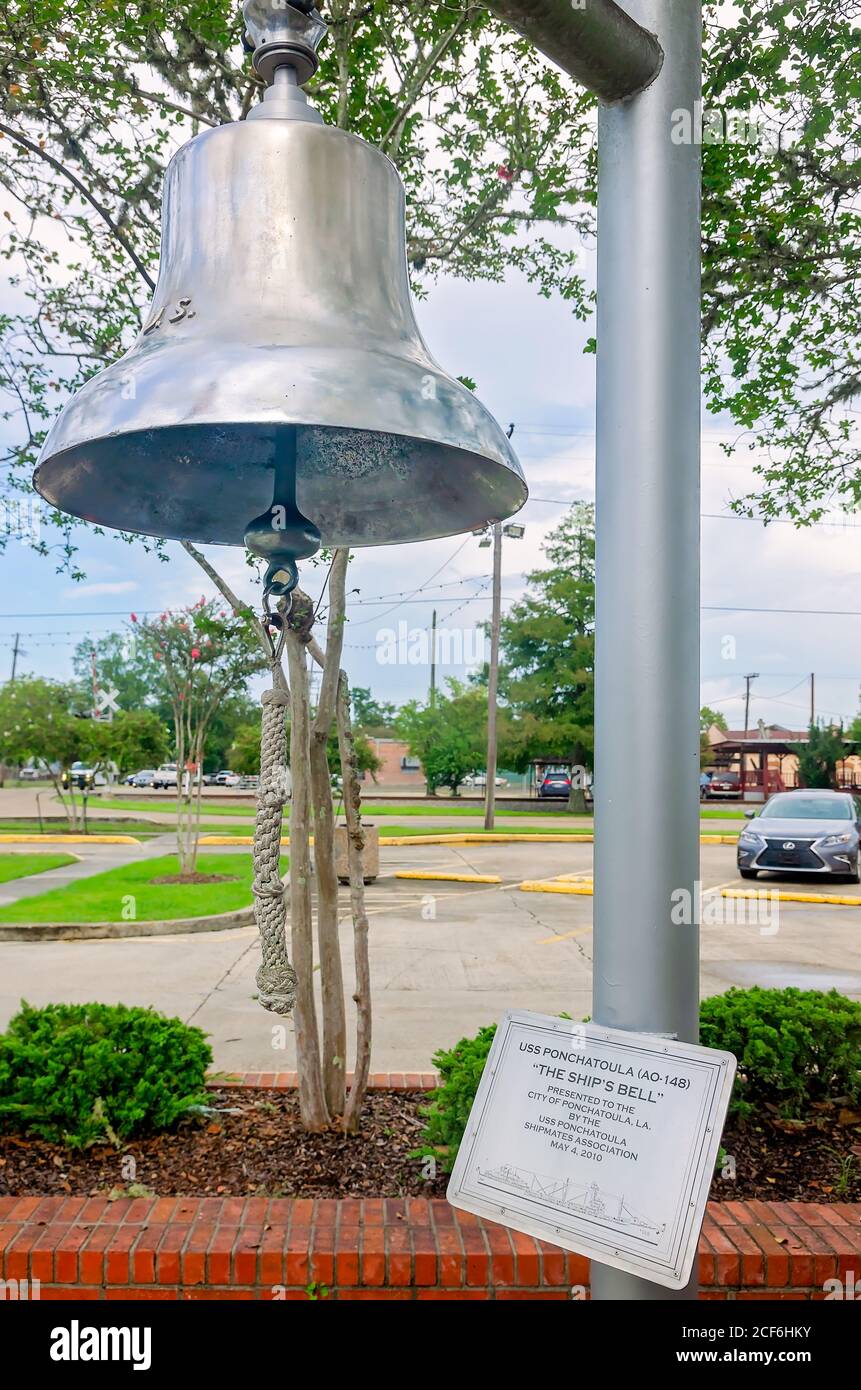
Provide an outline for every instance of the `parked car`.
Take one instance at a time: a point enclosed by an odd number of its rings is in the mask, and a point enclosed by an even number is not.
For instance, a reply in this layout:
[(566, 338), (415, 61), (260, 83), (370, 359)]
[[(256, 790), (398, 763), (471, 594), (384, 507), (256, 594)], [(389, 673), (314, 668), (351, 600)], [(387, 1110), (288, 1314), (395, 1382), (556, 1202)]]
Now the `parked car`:
[(152, 769), (144, 769), (130, 775), (125, 779), (126, 785), (139, 788), (150, 787), (154, 785), (154, 781), (157, 775), (156, 770)]
[(171, 788), (176, 790), (177, 784), (177, 766), (176, 762), (161, 765), (155, 772), (151, 785), (154, 789), (158, 790)]
[(704, 799), (741, 799), (742, 791), (740, 775), (736, 773), (715, 772), (712, 777), (708, 787), (704, 789)]
[(737, 866), (742, 879), (755, 879), (761, 870), (842, 877), (854, 883), (861, 882), (859, 870), (859, 843), (861, 839), (861, 798), (850, 793), (808, 789), (783, 792), (773, 795), (758, 813), (745, 812), (750, 824), (740, 833), (737, 850)]
[[(486, 772), (478, 772), (480, 773), (470, 774), (464, 778), (463, 785), (473, 789), (482, 790), (486, 789), (487, 783), (487, 777)], [(499, 775), (495, 775), (494, 787), (504, 787), (508, 785), (507, 779)]]
[(202, 778), (202, 784), (205, 786), (211, 786), (216, 784), (217, 773), (213, 772), (203, 773)]
[(28, 765), (21, 768), (19, 772), (19, 779), (25, 781), (33, 781), (46, 778), (48, 775), (46, 768), (32, 765)]
[(61, 784), (64, 790), (74, 787), (81, 790), (88, 790), (97, 785), (102, 786), (106, 784), (106, 779), (100, 772), (81, 761), (75, 761), (68, 770), (64, 770), (61, 777)]
[(241, 780), (240, 776), (234, 772), (229, 770), (222, 770), (215, 775), (215, 785), (229, 787), (238, 787)]
[(538, 787), (538, 798), (561, 798), (568, 799), (571, 789), (571, 778), (569, 773), (561, 771), (551, 771), (546, 773)]

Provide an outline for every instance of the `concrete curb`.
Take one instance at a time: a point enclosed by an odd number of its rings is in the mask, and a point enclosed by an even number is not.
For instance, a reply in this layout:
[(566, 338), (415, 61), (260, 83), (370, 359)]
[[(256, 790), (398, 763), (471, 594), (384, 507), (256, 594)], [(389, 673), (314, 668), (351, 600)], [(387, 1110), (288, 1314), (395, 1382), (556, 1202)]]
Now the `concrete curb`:
[(254, 908), (250, 906), (228, 913), (163, 921), (129, 921), (101, 923), (0, 923), (0, 943), (9, 941), (26, 942), (109, 939), (188, 934), (220, 931), (254, 924)]

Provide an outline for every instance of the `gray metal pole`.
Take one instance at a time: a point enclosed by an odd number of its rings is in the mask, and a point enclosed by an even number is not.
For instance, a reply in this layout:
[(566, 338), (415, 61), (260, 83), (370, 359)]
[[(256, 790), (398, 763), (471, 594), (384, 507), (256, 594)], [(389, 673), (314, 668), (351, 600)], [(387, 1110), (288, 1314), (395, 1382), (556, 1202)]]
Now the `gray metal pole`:
[(644, 89), (660, 69), (663, 54), (654, 33), (637, 25), (626, 10), (634, 10), (631, 4), (623, 8), (612, 0), (512, 0), (486, 0), (487, 7), (529, 40), (542, 52), (604, 101), (620, 100)]
[[(688, 889), (693, 906), (699, 861), (699, 553), (700, 293), (699, 146), (673, 142), (674, 112), (693, 112), (700, 95), (701, 7), (697, 0), (628, 0), (627, 9), (637, 22), (657, 35), (666, 57), (657, 79), (643, 94), (599, 113), (597, 444), (595, 859), (593, 1014), (599, 1024), (696, 1040), (698, 1033), (698, 924), (675, 926), (670, 917), (673, 890)], [(593, 1263), (592, 1296), (603, 1299), (654, 1299), (695, 1296), (695, 1281), (679, 1294), (633, 1276)]]
[(501, 607), (502, 543), (503, 534), (502, 524), (496, 521), (493, 525), (493, 587), (491, 633), (491, 646), (488, 682), (488, 710), (485, 807), (484, 828), (491, 831), (494, 826), (495, 800), (495, 786), (497, 767), (497, 708)]

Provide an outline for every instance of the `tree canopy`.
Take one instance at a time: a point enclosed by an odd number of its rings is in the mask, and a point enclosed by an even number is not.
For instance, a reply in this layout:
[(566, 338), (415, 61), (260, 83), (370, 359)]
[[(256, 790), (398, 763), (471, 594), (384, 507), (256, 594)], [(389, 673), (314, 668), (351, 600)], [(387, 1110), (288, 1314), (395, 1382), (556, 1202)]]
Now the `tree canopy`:
[(594, 696), (594, 506), (582, 502), (573, 505), (543, 546), (548, 565), (527, 575), (527, 592), (502, 618), (500, 640), (500, 694), (512, 717), (507, 731), (504, 755), (507, 764), (521, 771), (537, 756), (592, 767)]

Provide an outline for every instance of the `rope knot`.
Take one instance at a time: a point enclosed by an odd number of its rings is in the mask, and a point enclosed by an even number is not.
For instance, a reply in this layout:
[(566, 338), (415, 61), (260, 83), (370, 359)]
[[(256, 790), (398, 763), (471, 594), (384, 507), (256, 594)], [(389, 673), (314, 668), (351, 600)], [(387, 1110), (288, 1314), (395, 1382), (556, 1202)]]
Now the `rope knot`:
[(261, 705), (271, 705), (285, 707), (289, 706), (289, 693), (279, 688), (273, 688), (263, 692), (261, 699)]
[(290, 964), (276, 965), (261, 964), (256, 973), (259, 1003), (266, 1009), (280, 1015), (286, 1015), (292, 1012), (296, 999), (297, 977)]

